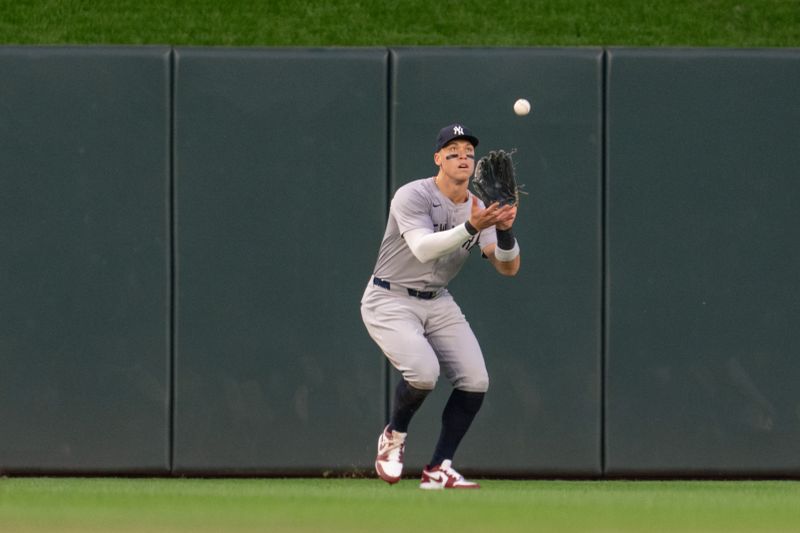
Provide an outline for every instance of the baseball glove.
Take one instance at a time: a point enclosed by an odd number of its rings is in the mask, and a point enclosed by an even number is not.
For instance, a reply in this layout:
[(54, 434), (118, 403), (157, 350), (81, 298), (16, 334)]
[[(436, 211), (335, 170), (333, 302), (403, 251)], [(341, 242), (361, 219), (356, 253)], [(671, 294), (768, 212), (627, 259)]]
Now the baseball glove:
[(512, 152), (507, 152), (503, 150), (495, 150), (480, 158), (476, 165), (474, 177), (472, 183), (475, 194), (488, 206), (498, 201), (500, 205), (518, 205), (521, 191), (516, 182), (515, 173), (512, 157)]

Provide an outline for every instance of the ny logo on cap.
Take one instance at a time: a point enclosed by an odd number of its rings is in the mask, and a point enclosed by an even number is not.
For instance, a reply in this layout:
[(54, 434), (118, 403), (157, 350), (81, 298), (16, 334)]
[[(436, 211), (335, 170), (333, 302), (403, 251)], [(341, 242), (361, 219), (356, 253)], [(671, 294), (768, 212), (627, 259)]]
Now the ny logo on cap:
[(464, 135), (464, 131), (462, 126), (455, 126), (453, 129), (453, 133), (456, 135)]

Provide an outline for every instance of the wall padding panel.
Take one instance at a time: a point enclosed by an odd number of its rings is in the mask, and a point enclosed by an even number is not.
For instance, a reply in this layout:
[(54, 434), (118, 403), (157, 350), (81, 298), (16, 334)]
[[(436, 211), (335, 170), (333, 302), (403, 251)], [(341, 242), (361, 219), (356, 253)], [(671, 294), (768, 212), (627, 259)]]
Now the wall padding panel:
[[(524, 475), (598, 475), (601, 468), (601, 361), (600, 357), (601, 263), (602, 49), (427, 49), (393, 50), (392, 109), (392, 189), (412, 180), (434, 175), (433, 150), (438, 129), (453, 122), (464, 122), (479, 138), (478, 157), (493, 149), (514, 150), (518, 176), (529, 195), (523, 196), (515, 229), (522, 251), (522, 269), (516, 278), (503, 278), (476, 252), (450, 287), (482, 345), (491, 381), (484, 405), (458, 452), (455, 463), (461, 470)], [(438, 436), (441, 410), (452, 388), (444, 377), (412, 421), (406, 455), (409, 465), (419, 468), (429, 461)], [(530, 115), (518, 118), (511, 110), (515, 99), (527, 97), (534, 107)]]
[(102, 48), (0, 47), (0, 226), (0, 472), (167, 472), (169, 468), (169, 200), (170, 50), (162, 47)]
[(782, 475), (800, 473), (796, 442), (800, 437), (800, 401), (798, 397), (800, 338), (800, 219), (798, 215), (800, 152), (800, 50), (656, 50), (616, 49), (609, 52), (608, 85), (608, 263), (607, 470), (609, 474)]
[(295, 471), (316, 473), (371, 467), (376, 438), (383, 414), (382, 359), (375, 354), (360, 318), (359, 301), (372, 268), (384, 221), (387, 174), (387, 51), (383, 49), (337, 49), (309, 50), (177, 49), (176, 54), (177, 327), (175, 410), (175, 470), (182, 473), (272, 473)]

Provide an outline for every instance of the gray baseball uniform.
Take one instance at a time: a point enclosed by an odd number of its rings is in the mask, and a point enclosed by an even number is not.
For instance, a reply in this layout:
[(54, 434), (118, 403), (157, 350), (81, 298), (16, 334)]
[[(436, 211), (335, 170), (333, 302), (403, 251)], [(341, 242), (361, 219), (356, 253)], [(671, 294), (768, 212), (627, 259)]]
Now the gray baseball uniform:
[(438, 259), (422, 263), (412, 252), (403, 238), (404, 233), (419, 228), (429, 228), (436, 232), (448, 230), (464, 223), (471, 214), (472, 196), (463, 204), (455, 204), (440, 192), (433, 177), (410, 182), (398, 189), (392, 201), (386, 229), (373, 275), (364, 293), (361, 303), (362, 318), (370, 335), (408, 383), (419, 389), (429, 390), (434, 387), (441, 368), (455, 388), (472, 392), (485, 392), (488, 388), (488, 378), (481, 349), (465, 317), (447, 289), (448, 283), (457, 275), (473, 248), (480, 250), (497, 240), (494, 227), (487, 228), (466, 239), (461, 247)]

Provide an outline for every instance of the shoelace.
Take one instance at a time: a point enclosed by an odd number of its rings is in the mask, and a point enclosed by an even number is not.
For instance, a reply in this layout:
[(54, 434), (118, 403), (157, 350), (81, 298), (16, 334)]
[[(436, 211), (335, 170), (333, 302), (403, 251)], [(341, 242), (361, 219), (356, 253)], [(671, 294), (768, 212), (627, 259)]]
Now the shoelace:
[(400, 438), (385, 438), (383, 442), (385, 445), (383, 449), (383, 453), (386, 453), (389, 460), (392, 461), (401, 461), (403, 456), (404, 446), (404, 439)]
[(463, 476), (454, 469), (451, 467), (447, 467), (445, 468), (441, 468), (442, 472), (443, 470), (447, 476), (453, 478), (457, 481), (460, 481), (464, 479)]

